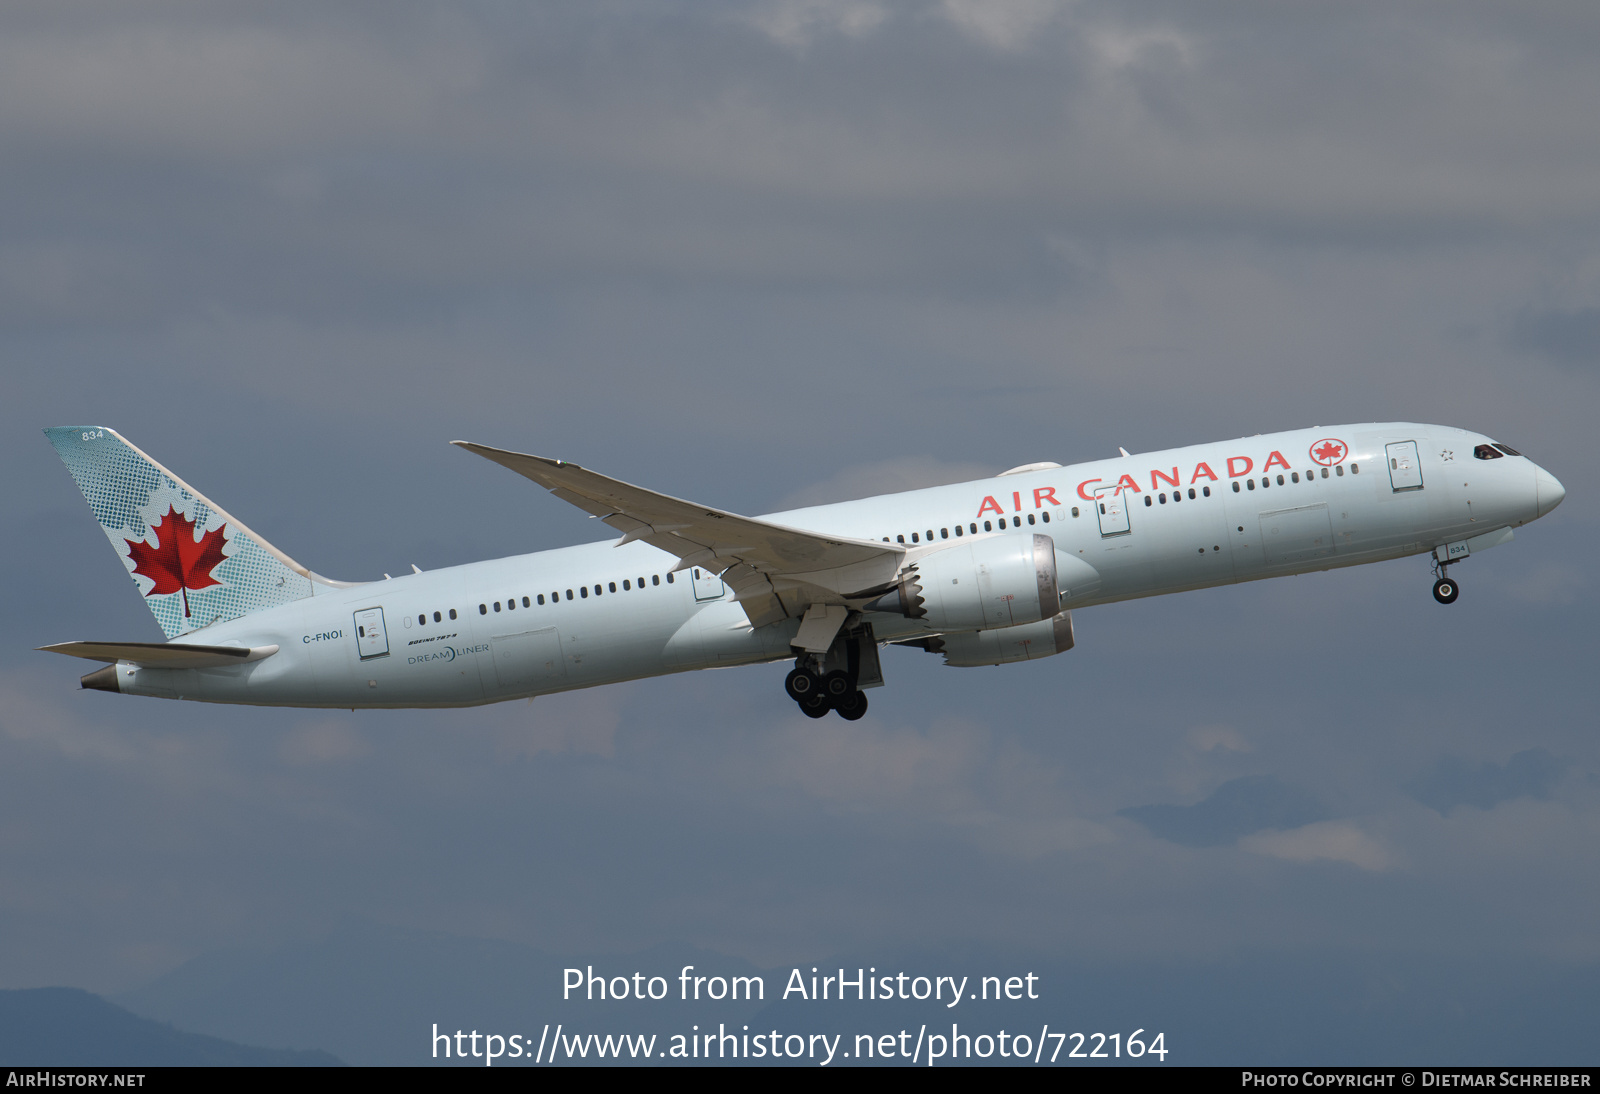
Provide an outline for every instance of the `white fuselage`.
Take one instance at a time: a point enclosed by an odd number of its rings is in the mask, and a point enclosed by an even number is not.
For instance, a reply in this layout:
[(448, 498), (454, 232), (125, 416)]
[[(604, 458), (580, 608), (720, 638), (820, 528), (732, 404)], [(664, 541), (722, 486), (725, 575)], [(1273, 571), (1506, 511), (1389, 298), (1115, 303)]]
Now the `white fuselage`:
[[(1321, 427), (1124, 457), (767, 515), (765, 521), (831, 535), (905, 543), (915, 554), (986, 535), (1047, 534), (1055, 545), (1063, 610), (1147, 596), (1385, 560), (1455, 545), (1458, 554), (1493, 545), (1554, 506), (1561, 486), (1525, 457), (1474, 459), (1473, 451), (1490, 439), (1452, 427), (1394, 423)], [(117, 665), (119, 691), (220, 702), (327, 707), (420, 707), (473, 705), (687, 670), (789, 658), (798, 620), (756, 628), (715, 575), (692, 569), (670, 574), (676, 558), (640, 541), (617, 547), (606, 541), (476, 563), (345, 588), (318, 588), (317, 595), (205, 628), (184, 641), (257, 647), (276, 645), (279, 651), (255, 662), (212, 669), (159, 669)], [(931, 633), (925, 620), (869, 612), (878, 641), (911, 640)], [(1415, 467), (1394, 455), (1415, 442)]]

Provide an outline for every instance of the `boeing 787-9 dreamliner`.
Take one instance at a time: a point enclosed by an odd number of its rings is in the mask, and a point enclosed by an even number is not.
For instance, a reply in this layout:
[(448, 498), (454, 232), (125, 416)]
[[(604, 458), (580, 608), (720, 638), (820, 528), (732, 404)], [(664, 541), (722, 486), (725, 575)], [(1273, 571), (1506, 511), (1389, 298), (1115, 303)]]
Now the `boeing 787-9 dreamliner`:
[(206, 702), (334, 708), (468, 706), (702, 668), (793, 660), (784, 688), (807, 715), (859, 719), (867, 709), (866, 690), (884, 684), (878, 651), (885, 643), (918, 647), (954, 666), (991, 666), (1061, 654), (1074, 646), (1071, 610), (1123, 600), (1419, 555), (1430, 558), (1436, 601), (1453, 604), (1459, 592), (1451, 568), (1553, 510), (1565, 496), (1559, 480), (1509, 446), (1463, 429), (1427, 424), (1387, 423), (1319, 427), (1072, 465), (1032, 463), (986, 479), (748, 518), (635, 486), (567, 462), (464, 442), (456, 444), (528, 479), (614, 528), (620, 538), (367, 582), (332, 581), (296, 562), (108, 427), (59, 427), (45, 430), (164, 632), (166, 643), (68, 641), (42, 648), (107, 664), (82, 678), (83, 688)]

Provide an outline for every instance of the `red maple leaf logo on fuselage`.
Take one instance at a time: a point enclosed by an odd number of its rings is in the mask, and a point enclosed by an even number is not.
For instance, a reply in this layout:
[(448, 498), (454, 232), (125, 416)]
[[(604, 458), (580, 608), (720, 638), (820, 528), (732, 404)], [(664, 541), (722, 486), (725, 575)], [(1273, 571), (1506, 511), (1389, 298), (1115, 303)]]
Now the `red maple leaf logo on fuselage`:
[(146, 597), (182, 592), (185, 617), (191, 616), (186, 592), (222, 584), (211, 573), (226, 557), (221, 551), (226, 542), (224, 525), (195, 539), (196, 522), (179, 513), (169, 504), (169, 510), (150, 530), (157, 540), (155, 545), (142, 541), (127, 540), (134, 566), (133, 573), (151, 579), (154, 584)]
[(1330, 439), (1313, 448), (1312, 455), (1317, 462), (1326, 465), (1330, 465), (1338, 462), (1343, 456), (1346, 447), (1341, 442)]

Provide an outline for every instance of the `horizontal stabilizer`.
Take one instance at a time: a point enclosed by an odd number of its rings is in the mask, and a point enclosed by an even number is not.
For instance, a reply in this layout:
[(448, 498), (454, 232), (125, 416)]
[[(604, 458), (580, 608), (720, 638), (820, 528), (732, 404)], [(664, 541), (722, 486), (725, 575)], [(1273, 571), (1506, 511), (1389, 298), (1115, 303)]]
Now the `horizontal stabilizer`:
[(211, 668), (257, 661), (276, 653), (279, 646), (243, 647), (171, 643), (107, 642), (68, 642), (44, 646), (37, 649), (86, 659), (111, 663), (126, 662), (149, 668)]

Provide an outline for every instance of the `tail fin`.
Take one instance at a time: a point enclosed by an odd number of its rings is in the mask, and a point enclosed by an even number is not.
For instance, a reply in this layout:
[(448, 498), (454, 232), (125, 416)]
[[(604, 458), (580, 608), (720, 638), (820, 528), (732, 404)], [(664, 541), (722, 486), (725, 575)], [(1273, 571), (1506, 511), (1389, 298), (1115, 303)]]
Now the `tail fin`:
[(314, 583), (343, 586), (314, 574), (266, 542), (111, 429), (102, 427), (53, 427), (45, 430), (167, 637), (173, 639), (212, 624), (313, 595)]

